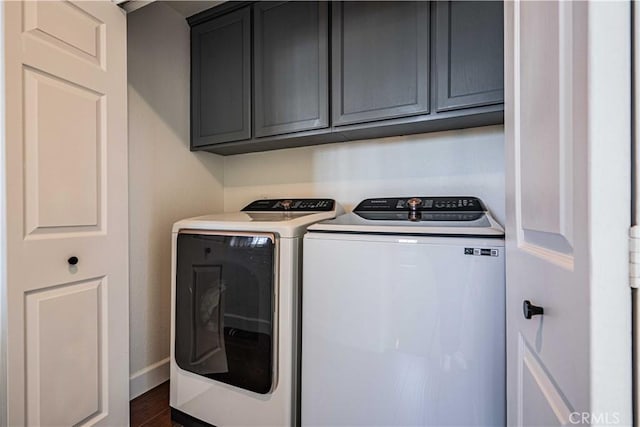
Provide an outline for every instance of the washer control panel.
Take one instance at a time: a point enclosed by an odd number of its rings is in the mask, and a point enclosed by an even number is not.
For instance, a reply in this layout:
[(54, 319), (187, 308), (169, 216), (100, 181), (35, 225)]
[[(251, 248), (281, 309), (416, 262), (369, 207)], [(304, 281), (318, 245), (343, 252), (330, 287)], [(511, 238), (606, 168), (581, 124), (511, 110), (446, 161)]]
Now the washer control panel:
[(381, 212), (416, 211), (423, 212), (427, 211), (432, 212), (484, 212), (486, 209), (482, 201), (475, 197), (466, 196), (438, 197), (417, 196), (415, 197), (391, 198), (381, 198), (367, 199), (361, 202), (354, 210), (356, 212), (372, 212), (376, 211)]
[(335, 202), (333, 199), (308, 199), (267, 199), (257, 200), (251, 203), (241, 210), (245, 212), (276, 212), (280, 211), (303, 212), (321, 212), (334, 210)]

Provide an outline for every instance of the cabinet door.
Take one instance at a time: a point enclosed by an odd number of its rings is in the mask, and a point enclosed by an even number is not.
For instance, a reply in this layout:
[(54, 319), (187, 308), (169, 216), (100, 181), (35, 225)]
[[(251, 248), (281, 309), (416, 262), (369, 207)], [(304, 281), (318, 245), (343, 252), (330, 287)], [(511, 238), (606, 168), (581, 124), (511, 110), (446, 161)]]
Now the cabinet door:
[(192, 105), (192, 147), (200, 146), (251, 138), (250, 87), (251, 70), (250, 33), (250, 8), (244, 8), (202, 24), (192, 27), (191, 37), (192, 61), (192, 81), (191, 85)]
[(386, 119), (403, 116), (429, 113), (429, 43), (430, 37), (429, 2), (379, 2), (355, 1), (332, 4), (332, 105), (333, 125), (342, 125)]
[(323, 2), (260, 2), (255, 4), (254, 58), (255, 118), (255, 135), (259, 137), (328, 127), (328, 31), (327, 4)]
[(444, 111), (477, 106), (503, 103), (504, 98), (503, 47), (503, 2), (445, 1), (435, 3), (435, 24), (436, 28), (435, 53), (435, 84), (437, 111)]

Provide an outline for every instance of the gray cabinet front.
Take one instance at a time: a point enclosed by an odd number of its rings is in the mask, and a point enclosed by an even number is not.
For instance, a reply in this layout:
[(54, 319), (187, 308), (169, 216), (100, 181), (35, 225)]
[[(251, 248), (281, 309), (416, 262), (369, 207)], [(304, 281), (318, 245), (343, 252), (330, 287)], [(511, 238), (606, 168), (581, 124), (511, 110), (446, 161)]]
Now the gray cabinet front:
[(192, 147), (202, 146), (251, 138), (251, 47), (250, 8), (244, 8), (204, 23), (192, 27), (192, 71), (191, 94), (192, 98), (191, 117)]
[(430, 22), (429, 16), (430, 2), (409, 2), (402, 1), (378, 2), (358, 1), (354, 2), (337, 2), (332, 4), (332, 116), (334, 125), (345, 125), (429, 113), (429, 62)]
[(257, 2), (254, 7), (254, 95), (255, 137), (261, 137), (329, 127), (328, 108), (328, 9), (326, 2), (293, 1), (295, 2)]
[(192, 31), (192, 127), (191, 150), (204, 150), (226, 155), (343, 141), (375, 138), (491, 125), (503, 122), (503, 1), (303, 1), (235, 2), (231, 1), (188, 18)]
[(435, 76), (436, 108), (437, 112), (502, 103), (504, 98), (503, 87), (503, 3), (496, 1), (444, 1), (435, 3)]

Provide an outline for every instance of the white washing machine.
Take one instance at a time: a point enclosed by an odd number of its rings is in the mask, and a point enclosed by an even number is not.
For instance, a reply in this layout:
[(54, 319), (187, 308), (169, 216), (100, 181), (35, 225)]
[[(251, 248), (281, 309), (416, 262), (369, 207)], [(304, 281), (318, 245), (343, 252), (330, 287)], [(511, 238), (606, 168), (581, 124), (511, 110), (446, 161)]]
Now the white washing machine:
[(256, 200), (240, 212), (205, 216), (179, 221), (173, 226), (172, 261), (172, 312), (170, 382), (170, 403), (173, 419), (186, 426), (291, 426), (299, 423), (300, 271), (302, 236), (309, 224), (335, 217), (342, 209), (331, 199)]
[(506, 417), (505, 390), (505, 283), (503, 230), (477, 197), (415, 197), (365, 200), (351, 213), (311, 226), (304, 238), (301, 421), (303, 426), (504, 426)]

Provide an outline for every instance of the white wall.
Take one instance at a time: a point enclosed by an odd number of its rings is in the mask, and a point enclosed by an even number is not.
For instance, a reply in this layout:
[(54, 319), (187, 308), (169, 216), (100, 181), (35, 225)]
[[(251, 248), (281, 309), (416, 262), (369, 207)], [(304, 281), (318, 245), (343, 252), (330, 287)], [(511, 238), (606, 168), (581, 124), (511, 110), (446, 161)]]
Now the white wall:
[(167, 5), (157, 2), (128, 15), (129, 142), (130, 270), (130, 345), (131, 397), (135, 396), (168, 379), (168, 364), (170, 337), (170, 237), (172, 223), (183, 218), (223, 210), (223, 158), (207, 153), (190, 153), (189, 148), (189, 28), (184, 18)]
[(472, 195), (482, 198), (500, 223), (504, 224), (505, 213), (504, 190), (504, 126), (490, 126), (479, 128), (343, 143), (231, 156), (225, 158), (224, 211), (238, 210), (253, 199), (262, 198), (317, 196), (335, 198), (348, 209), (367, 197), (414, 195)]

